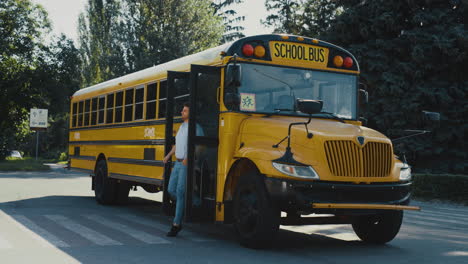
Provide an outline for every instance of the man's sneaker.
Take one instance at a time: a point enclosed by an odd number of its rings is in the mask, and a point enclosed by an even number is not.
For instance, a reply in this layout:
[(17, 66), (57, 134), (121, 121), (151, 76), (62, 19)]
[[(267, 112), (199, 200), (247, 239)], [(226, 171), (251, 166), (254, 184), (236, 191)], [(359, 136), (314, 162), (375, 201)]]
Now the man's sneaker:
[(182, 225), (177, 226), (173, 225), (172, 226), (170, 230), (167, 234), (166, 236), (171, 237), (175, 237), (182, 228)]

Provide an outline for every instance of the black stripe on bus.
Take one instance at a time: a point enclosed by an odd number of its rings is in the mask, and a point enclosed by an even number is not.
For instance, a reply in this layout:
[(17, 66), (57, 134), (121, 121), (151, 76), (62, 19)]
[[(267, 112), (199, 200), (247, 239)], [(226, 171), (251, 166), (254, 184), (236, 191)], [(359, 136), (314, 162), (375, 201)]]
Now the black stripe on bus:
[(85, 160), (89, 160), (93, 161), (97, 159), (96, 158), (95, 156), (86, 156), (82, 155), (78, 156), (71, 155), (70, 158), (75, 159)]
[(149, 178), (138, 176), (128, 175), (124, 174), (110, 173), (109, 177), (117, 179), (130, 181), (143, 183), (154, 184), (160, 186), (162, 186), (163, 182), (163, 180), (151, 178)]
[(157, 139), (153, 140), (108, 140), (88, 141), (71, 141), (70, 140), (69, 145), (164, 145), (165, 141), (164, 139)]
[(108, 160), (109, 162), (116, 163), (134, 164), (137, 165), (155, 166), (158, 167), (164, 167), (165, 163), (164, 165), (163, 161), (157, 160), (147, 160), (137, 159), (123, 158), (109, 157)]
[[(130, 123), (110, 124), (104, 124), (96, 126), (88, 127), (70, 128), (69, 131), (93, 130), (100, 129), (120, 128), (133, 127), (143, 126), (160, 125), (164, 125), (166, 124), (166, 120), (153, 120), (155, 121), (150, 121), (136, 122)], [(175, 123), (181, 123), (183, 122), (181, 118), (176, 118), (174, 122)]]

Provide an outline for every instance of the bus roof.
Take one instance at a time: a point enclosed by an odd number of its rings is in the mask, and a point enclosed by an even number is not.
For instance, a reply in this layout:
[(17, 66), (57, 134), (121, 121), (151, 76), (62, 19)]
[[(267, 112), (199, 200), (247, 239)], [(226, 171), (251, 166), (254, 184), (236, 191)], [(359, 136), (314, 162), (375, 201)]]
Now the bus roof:
[[(113, 79), (82, 89), (74, 93), (73, 97), (77, 97), (82, 98), (89, 94), (109, 91), (113, 88), (120, 89), (143, 84), (158, 79), (165, 76), (167, 71), (190, 71), (190, 64), (210, 65), (221, 64), (224, 56), (232, 56), (237, 53), (242, 58), (242, 48), (244, 44), (251, 43), (263, 43), (267, 46), (267, 42), (273, 41), (292, 42), (312, 45), (329, 48), (334, 51), (333, 55), (344, 55), (352, 58), (355, 63), (350, 71), (359, 73), (359, 66), (357, 61), (351, 53), (340, 47), (329, 43), (311, 38), (289, 35), (268, 34), (247, 37), (216, 47), (194, 54), (177, 59), (155, 66), (129, 74)], [(263, 60), (271, 60), (271, 56), (267, 55)]]

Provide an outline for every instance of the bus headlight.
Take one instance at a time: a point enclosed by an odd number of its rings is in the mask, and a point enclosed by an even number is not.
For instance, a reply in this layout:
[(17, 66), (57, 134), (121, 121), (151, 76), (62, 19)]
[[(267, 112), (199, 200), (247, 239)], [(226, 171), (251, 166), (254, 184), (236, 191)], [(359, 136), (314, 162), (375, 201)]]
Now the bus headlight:
[(293, 177), (303, 178), (310, 179), (319, 179), (318, 175), (312, 167), (313, 166), (296, 166), (288, 164), (279, 163), (273, 162), (273, 166), (276, 169), (280, 172)]
[(407, 181), (411, 180), (411, 169), (409, 165), (408, 164), (404, 164), (403, 167), (400, 168), (400, 177), (399, 177), (401, 181)]

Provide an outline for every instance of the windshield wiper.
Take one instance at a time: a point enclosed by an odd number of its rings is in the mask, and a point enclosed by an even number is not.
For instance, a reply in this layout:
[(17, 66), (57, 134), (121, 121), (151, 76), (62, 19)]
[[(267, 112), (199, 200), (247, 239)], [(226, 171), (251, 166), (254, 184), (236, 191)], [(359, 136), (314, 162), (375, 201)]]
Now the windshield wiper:
[(333, 113), (321, 111), (322, 112), (320, 112), (314, 115), (324, 114), (329, 116), (330, 118), (331, 116), (331, 119), (337, 120), (343, 123), (345, 123), (345, 121), (340, 117)]
[(275, 114), (277, 114), (284, 111), (288, 111), (290, 112), (295, 110), (289, 109), (280, 109), (276, 108), (275, 107), (274, 112), (269, 113), (262, 117), (269, 117)]

